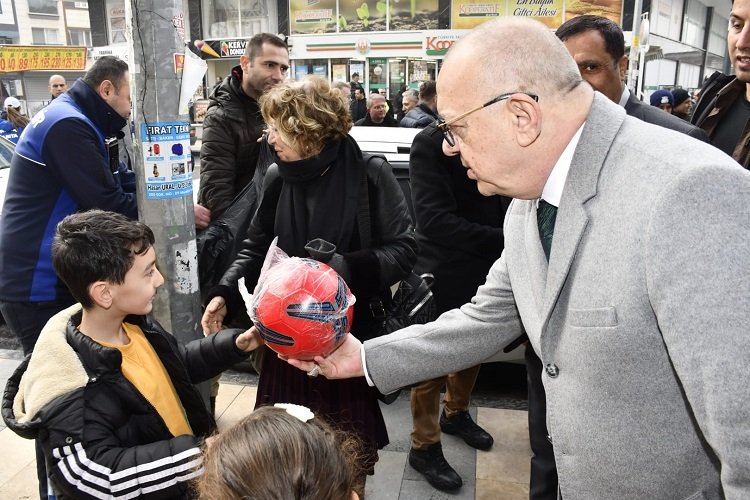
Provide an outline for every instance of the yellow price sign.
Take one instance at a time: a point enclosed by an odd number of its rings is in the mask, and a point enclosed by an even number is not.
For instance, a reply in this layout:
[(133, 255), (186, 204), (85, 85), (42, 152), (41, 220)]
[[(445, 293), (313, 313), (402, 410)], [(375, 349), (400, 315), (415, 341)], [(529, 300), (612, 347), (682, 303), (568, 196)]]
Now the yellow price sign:
[(15, 72), (35, 70), (84, 70), (86, 62), (86, 47), (55, 47), (33, 46), (0, 46), (0, 72)]

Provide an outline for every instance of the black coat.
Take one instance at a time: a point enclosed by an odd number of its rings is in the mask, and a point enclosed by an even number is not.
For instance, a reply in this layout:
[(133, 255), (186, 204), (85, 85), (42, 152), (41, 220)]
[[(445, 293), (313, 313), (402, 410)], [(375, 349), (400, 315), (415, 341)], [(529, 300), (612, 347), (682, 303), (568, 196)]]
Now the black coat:
[[(367, 303), (364, 299), (376, 296), (407, 275), (412, 269), (416, 260), (416, 243), (406, 201), (388, 162), (367, 162), (367, 178), (373, 248), (360, 249), (358, 225), (354, 230), (355, 236), (352, 251), (342, 254), (350, 273), (349, 287), (358, 300), (355, 306), (355, 326), (361, 309)], [(210, 292), (207, 300), (219, 295), (225, 299), (230, 319), (243, 305), (237, 290), (237, 282), (240, 277), (245, 277), (246, 286), (253, 287), (257, 282), (266, 253), (275, 234), (275, 219), (279, 195), (283, 181), (273, 166), (265, 177), (261, 202), (251, 224), (239, 255), (224, 275), (219, 285)]]
[(443, 135), (432, 123), (416, 136), (412, 145), (410, 159), (410, 181), (417, 224), (417, 240), (419, 248), (419, 257), (415, 270), (420, 273), (431, 272), (436, 277), (433, 289), (439, 309), (443, 311), (456, 307), (470, 300), (478, 286), (482, 284), (491, 265), (500, 255), (503, 249), (503, 221), (510, 199), (498, 196), (484, 197), (477, 189), (476, 181), (470, 179), (458, 156), (446, 157), (441, 150)]
[(400, 127), (415, 128), (422, 128), (426, 127), (437, 120), (439, 117), (437, 113), (424, 103), (419, 103), (416, 107), (409, 111), (402, 119), (400, 123)]
[(357, 100), (356, 98), (353, 98), (350, 107), (353, 123), (363, 118), (367, 115), (367, 103), (366, 99)]
[[(80, 314), (69, 320), (60, 314), (52, 318), (36, 345), (34, 353), (23, 362), (9, 380), (2, 402), (2, 416), (8, 427), (21, 436), (40, 440), (48, 463), (52, 465), (49, 471), (59, 498), (87, 499), (138, 491), (143, 498), (188, 498), (189, 482), (201, 464), (201, 439), (215, 429), (215, 423), (193, 384), (211, 378), (248, 355), (236, 349), (235, 340), (240, 331), (224, 330), (212, 336), (193, 341), (183, 347), (157, 323), (146, 317), (129, 316), (126, 321), (140, 327), (166, 369), (185, 412), (194, 435), (172, 436), (163, 420), (152, 406), (121, 373), (122, 356), (117, 349), (104, 347), (78, 331), (75, 325), (80, 322)], [(39, 410), (21, 423), (14, 409), (14, 399), (20, 391), (25, 410), (39, 406)], [(51, 359), (59, 360), (53, 370), (44, 364)], [(86, 491), (84, 487), (97, 491), (96, 496)]]
[(649, 105), (640, 101), (631, 93), (625, 106), (625, 110), (627, 114), (646, 122), (680, 132), (688, 135), (704, 142), (709, 142), (709, 137), (703, 130), (689, 123), (654, 106)]
[(198, 203), (210, 209), (214, 219), (223, 213), (235, 197), (253, 178), (259, 154), (259, 146), (257, 141), (265, 127), (257, 101), (243, 92), (241, 88), (242, 72), (240, 66), (236, 66), (231, 73), (212, 93), (209, 106), (204, 119), (201, 152), (200, 187)]
[(390, 112), (386, 113), (384, 120), (380, 123), (374, 123), (371, 119), (368, 111), (364, 117), (359, 120), (355, 122), (355, 125), (360, 126), (390, 127), (394, 127), (398, 126), (398, 124)]

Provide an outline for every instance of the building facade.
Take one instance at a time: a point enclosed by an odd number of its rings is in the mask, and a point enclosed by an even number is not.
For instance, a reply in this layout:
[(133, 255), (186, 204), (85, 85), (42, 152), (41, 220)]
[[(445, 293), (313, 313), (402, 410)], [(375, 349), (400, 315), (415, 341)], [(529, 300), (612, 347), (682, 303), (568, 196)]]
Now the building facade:
[(62, 74), (70, 83), (83, 74), (86, 66), (86, 49), (92, 45), (88, 8), (88, 1), (35, 0), (0, 0), (0, 76), (2, 97), (9, 95), (19, 98), (26, 112), (31, 115), (49, 102), (48, 79), (53, 74)]
[[(209, 92), (215, 81), (227, 75), (239, 61), (247, 39), (259, 32), (277, 33), (287, 37), (292, 64), (290, 76), (297, 79), (309, 74), (319, 75), (334, 81), (349, 81), (355, 71), (369, 92), (384, 89), (390, 98), (405, 86), (416, 88), (421, 81), (435, 79), (447, 50), (469, 29), (500, 16), (521, 16), (536, 19), (554, 29), (571, 17), (583, 14), (603, 14), (623, 26), (630, 44), (634, 0), (254, 0), (182, 0), (187, 41), (209, 63), (205, 92)], [(718, 70), (727, 71), (726, 41), (728, 12), (732, 9), (730, 0), (646, 0), (641, 11), (650, 13), (651, 36), (643, 76), (644, 90), (678, 86), (690, 89), (699, 87), (705, 77)], [(124, 31), (124, 0), (90, 0), (92, 36), (96, 46), (127, 46), (127, 35)]]

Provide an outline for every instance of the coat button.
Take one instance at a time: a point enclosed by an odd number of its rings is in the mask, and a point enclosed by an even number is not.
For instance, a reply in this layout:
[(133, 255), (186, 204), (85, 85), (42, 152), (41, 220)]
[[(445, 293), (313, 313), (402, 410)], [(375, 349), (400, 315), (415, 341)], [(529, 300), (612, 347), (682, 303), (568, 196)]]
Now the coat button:
[(557, 377), (559, 373), (559, 369), (558, 368), (555, 364), (551, 363), (550, 363), (545, 366), (546, 373), (547, 373), (549, 377), (553, 378)]

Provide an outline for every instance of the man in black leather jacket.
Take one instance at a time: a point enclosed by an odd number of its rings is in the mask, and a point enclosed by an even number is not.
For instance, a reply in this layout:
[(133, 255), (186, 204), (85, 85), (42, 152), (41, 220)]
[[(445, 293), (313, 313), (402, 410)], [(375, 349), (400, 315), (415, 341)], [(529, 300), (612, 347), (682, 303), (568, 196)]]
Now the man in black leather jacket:
[(228, 207), (234, 198), (253, 178), (259, 153), (258, 139), (265, 128), (257, 102), (261, 95), (284, 79), (289, 67), (288, 49), (284, 41), (272, 34), (261, 33), (250, 39), (240, 60), (240, 65), (233, 68), (231, 74), (213, 91), (203, 124), (203, 136), (201, 150), (200, 186), (198, 203), (211, 211), (211, 219), (217, 219)]

